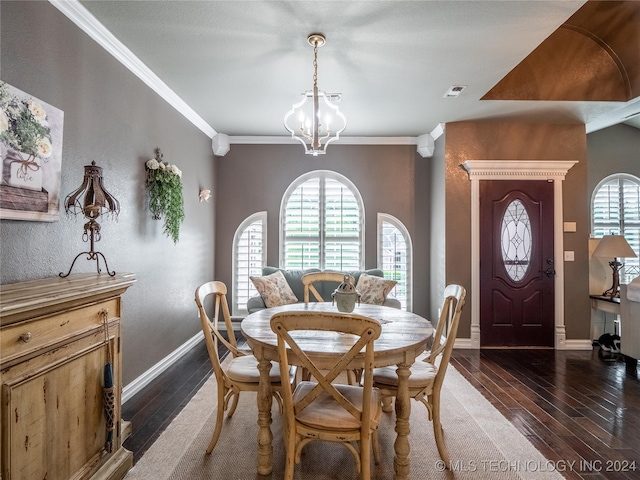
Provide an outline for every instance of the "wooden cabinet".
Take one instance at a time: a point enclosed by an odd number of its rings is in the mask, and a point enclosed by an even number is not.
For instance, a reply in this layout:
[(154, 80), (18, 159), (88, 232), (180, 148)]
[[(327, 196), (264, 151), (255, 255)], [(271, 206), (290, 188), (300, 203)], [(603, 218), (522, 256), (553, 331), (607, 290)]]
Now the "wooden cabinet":
[[(121, 420), (121, 327), (122, 315), (121, 296), (135, 281), (133, 274), (119, 274), (113, 277), (95, 274), (82, 274), (0, 286), (0, 480), (121, 479), (132, 466), (132, 454), (122, 447), (124, 425)], [(112, 416), (106, 413), (103, 392), (106, 363), (113, 366)], [(111, 449), (107, 442), (107, 428), (113, 423)]]

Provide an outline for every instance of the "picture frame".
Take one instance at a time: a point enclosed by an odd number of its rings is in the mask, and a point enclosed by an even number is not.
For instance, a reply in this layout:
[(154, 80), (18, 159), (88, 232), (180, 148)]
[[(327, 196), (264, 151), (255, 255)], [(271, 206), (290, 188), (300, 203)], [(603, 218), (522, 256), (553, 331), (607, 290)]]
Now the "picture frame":
[(59, 220), (63, 130), (64, 112), (59, 109), (0, 80), (0, 164), (2, 168), (0, 182), (0, 219), (4, 219), (51, 222)]

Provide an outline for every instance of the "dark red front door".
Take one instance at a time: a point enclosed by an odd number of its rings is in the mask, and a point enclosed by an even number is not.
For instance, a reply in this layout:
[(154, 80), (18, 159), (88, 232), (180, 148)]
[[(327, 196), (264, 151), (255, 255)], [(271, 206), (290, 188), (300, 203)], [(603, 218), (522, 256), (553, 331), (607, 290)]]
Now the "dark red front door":
[(481, 346), (554, 346), (554, 258), (553, 183), (545, 181), (496, 181), (480, 181), (480, 280)]

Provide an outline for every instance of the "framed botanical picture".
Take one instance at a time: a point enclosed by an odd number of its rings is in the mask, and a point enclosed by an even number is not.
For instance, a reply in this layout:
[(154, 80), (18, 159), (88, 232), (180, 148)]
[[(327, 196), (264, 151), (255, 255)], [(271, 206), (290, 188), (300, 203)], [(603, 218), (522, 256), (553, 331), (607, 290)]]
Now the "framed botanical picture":
[(59, 217), (63, 127), (64, 112), (4, 82), (0, 81), (0, 157), (2, 168), (2, 175), (0, 183), (0, 219), (7, 219), (41, 221), (57, 221)]

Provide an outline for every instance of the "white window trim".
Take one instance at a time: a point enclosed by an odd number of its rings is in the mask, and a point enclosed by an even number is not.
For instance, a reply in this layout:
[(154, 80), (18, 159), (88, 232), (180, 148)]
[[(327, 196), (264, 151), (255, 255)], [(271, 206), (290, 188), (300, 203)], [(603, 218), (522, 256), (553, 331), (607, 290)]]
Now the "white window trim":
[(406, 310), (412, 313), (413, 309), (413, 249), (411, 237), (407, 229), (401, 221), (392, 215), (384, 213), (378, 213), (377, 218), (377, 258), (378, 268), (382, 270), (383, 264), (382, 256), (381, 233), (382, 225), (384, 222), (389, 223), (395, 227), (403, 235), (407, 248), (407, 253), (406, 260), (407, 264), (406, 269), (406, 303)]
[[(290, 197), (297, 187), (312, 178), (320, 177), (333, 179), (343, 184), (349, 188), (353, 194), (355, 198), (361, 213), (359, 222), (360, 266), (360, 270), (364, 270), (365, 260), (365, 209), (361, 194), (355, 185), (346, 177), (336, 172), (327, 170), (315, 170), (302, 175), (293, 181), (282, 196), (280, 208), (279, 229), (279, 264), (280, 268), (285, 268), (284, 262), (285, 258), (285, 212), (286, 206)], [(321, 237), (321, 244), (323, 240)]]
[(596, 185), (591, 194), (590, 208), (591, 210), (590, 214), (591, 226), (591, 236), (593, 236), (595, 227), (594, 224), (594, 202), (596, 198), (597, 193), (601, 188), (605, 184), (610, 182), (613, 180), (619, 180), (627, 179), (639, 185), (640, 185), (640, 178), (637, 177), (631, 174), (623, 173), (617, 173), (608, 176), (603, 179)]
[(238, 291), (237, 287), (238, 273), (238, 243), (240, 238), (246, 229), (252, 224), (256, 222), (261, 222), (263, 226), (262, 231), (262, 243), (263, 247), (262, 254), (262, 267), (266, 266), (267, 254), (267, 211), (262, 211), (251, 215), (244, 220), (238, 227), (234, 233), (232, 250), (233, 260), (232, 283), (233, 287), (232, 290), (233, 294), (232, 299), (232, 309), (233, 315), (243, 315), (249, 312), (245, 309), (239, 309), (238, 304)]
[[(640, 179), (634, 175), (626, 173), (615, 173), (604, 178), (596, 185), (591, 194), (590, 209), (590, 219), (591, 225), (590, 236), (593, 238), (602, 238), (600, 237), (595, 237), (595, 234), (594, 203), (596, 199), (597, 193), (604, 185), (615, 180), (619, 183), (625, 180), (628, 180), (640, 186)], [(625, 227), (624, 212), (620, 212), (620, 219), (616, 226), (620, 234), (624, 234)], [(621, 273), (621, 277), (622, 284), (626, 282), (631, 274), (628, 274), (623, 266)], [(610, 224), (611, 227), (614, 224)]]

